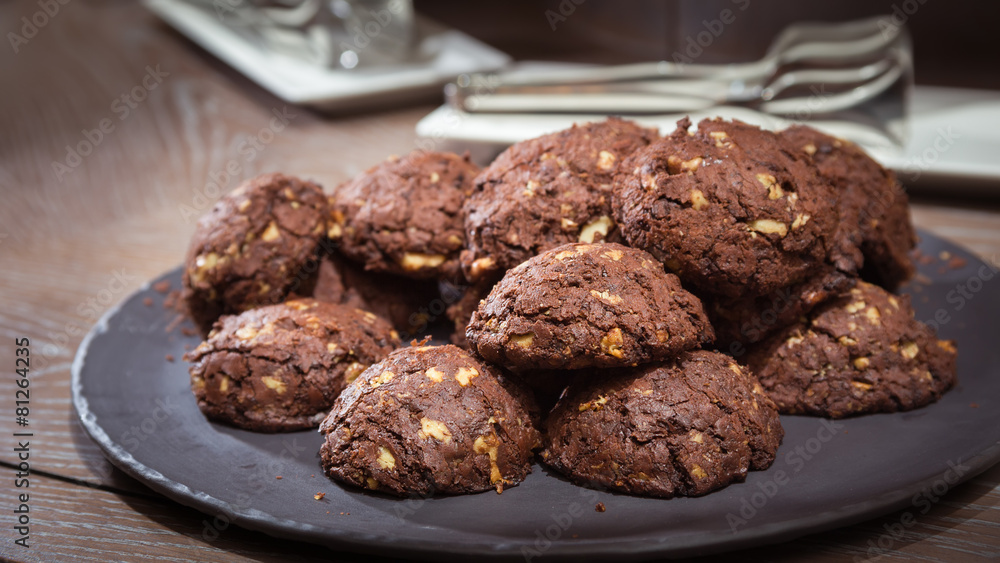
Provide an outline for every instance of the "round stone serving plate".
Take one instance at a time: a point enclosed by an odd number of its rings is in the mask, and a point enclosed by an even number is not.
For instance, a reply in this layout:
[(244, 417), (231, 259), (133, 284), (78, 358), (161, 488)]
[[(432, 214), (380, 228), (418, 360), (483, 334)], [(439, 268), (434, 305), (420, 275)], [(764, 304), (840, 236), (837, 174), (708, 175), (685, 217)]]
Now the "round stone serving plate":
[[(341, 486), (324, 477), (317, 458), (322, 436), (313, 431), (279, 434), (252, 433), (207, 421), (195, 405), (183, 353), (200, 342), (175, 325), (176, 313), (162, 306), (165, 296), (151, 287), (163, 279), (180, 288), (180, 268), (153, 281), (102, 318), (82, 342), (73, 366), (73, 399), (84, 427), (114, 465), (160, 493), (226, 522), (279, 537), (322, 544), (336, 549), (430, 559), (463, 559), (470, 555), (510, 559), (556, 558), (577, 560), (591, 558), (641, 559), (705, 554), (782, 541), (864, 520), (909, 506), (921, 512), (944, 491), (1000, 461), (1000, 311), (1000, 274), (962, 248), (923, 232), (920, 251), (931, 258), (904, 291), (911, 294), (919, 320), (935, 322), (941, 337), (958, 341), (959, 384), (938, 402), (912, 412), (865, 416), (839, 421), (793, 416), (781, 417), (786, 433), (775, 463), (767, 471), (751, 472), (746, 481), (702, 497), (665, 500), (633, 497), (578, 487), (537, 465), (524, 483), (503, 492), (428, 499), (396, 499)], [(961, 260), (940, 260), (942, 251)], [(595, 504), (604, 503), (606, 512), (596, 512)]]

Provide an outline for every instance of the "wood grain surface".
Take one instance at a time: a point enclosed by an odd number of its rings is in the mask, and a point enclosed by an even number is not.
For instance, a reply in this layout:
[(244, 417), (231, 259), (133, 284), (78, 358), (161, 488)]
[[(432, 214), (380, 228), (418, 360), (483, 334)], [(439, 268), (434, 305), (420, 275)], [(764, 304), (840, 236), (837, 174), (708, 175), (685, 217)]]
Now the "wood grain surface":
[[(171, 502), (111, 467), (80, 427), (70, 401), (70, 365), (80, 340), (99, 315), (153, 277), (180, 264), (197, 214), (211, 206), (214, 181), (222, 193), (259, 172), (278, 170), (299, 174), (331, 187), (390, 155), (404, 153), (415, 148), (414, 124), (433, 108), (424, 106), (334, 117), (286, 106), (156, 20), (134, 2), (68, 2), (15, 54), (4, 45), (0, 62), (0, 230), (0, 362), (13, 364), (15, 338), (28, 337), (32, 341), (31, 404), (31, 549), (14, 545), (14, 475), (17, 462), (13, 404), (14, 377), (0, 377), (0, 557), (16, 561), (109, 560), (219, 561), (358, 560), (362, 558), (229, 527), (214, 537), (205, 533), (205, 515)], [(951, 491), (884, 551), (868, 552), (903, 513), (734, 555), (778, 561), (846, 561), (880, 555), (882, 561), (996, 560), (1000, 555), (1000, 466)], [(964, 245), (993, 264), (1000, 264), (1000, 206), (994, 203), (915, 200), (912, 214), (917, 225)], [(0, 3), (0, 17), (5, 31), (40, 9), (34, 1)], [(67, 164), (67, 147), (95, 138), (105, 118), (112, 125), (76, 167), (60, 168), (53, 163)], [(161, 79), (125, 116), (115, 100), (141, 86), (151, 68)], [(260, 134), (285, 110), (289, 122), (253, 155), (240, 150), (249, 137), (271, 138)]]

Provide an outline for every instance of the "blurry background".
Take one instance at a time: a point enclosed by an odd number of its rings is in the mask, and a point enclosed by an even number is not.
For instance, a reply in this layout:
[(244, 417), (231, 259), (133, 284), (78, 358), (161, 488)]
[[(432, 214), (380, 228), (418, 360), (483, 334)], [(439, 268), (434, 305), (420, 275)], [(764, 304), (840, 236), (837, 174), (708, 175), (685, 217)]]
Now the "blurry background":
[(813, 2), (790, 0), (535, 0), (513, 0), (501, 2), (464, 2), (460, 0), (413, 0), (416, 10), (469, 33), (518, 59), (543, 59), (614, 63), (670, 58), (675, 51), (683, 52), (689, 37), (705, 29), (703, 22), (718, 19), (722, 10), (729, 9), (738, 15), (698, 58), (699, 64), (759, 60), (775, 35), (791, 22), (807, 20), (841, 21), (897, 12), (903, 16), (913, 38), (918, 83), (925, 84), (1000, 89), (1000, 45), (996, 37), (1000, 23), (1000, 3), (969, 0), (848, 0)]
[[(0, 544), (0, 559), (234, 561), (330, 560), (326, 549), (276, 540), (231, 526), (206, 537), (207, 516), (171, 502), (111, 467), (80, 425), (70, 402), (70, 367), (79, 342), (97, 318), (149, 280), (180, 265), (196, 220), (223, 194), (261, 172), (282, 171), (318, 181), (328, 190), (392, 154), (404, 154), (418, 146), (414, 125), (444, 101), (437, 87), (419, 100), (330, 115), (293, 105), (274, 95), (168, 25), (135, 0), (12, 0), (0, 3), (0, 29), (7, 41), (0, 46), (0, 330), (0, 361), (14, 363), (13, 336), (32, 340), (32, 521), (39, 538), (29, 551), (11, 551), (11, 541)], [(614, 63), (670, 58), (726, 10), (742, 11), (696, 58), (702, 64), (758, 59), (777, 32), (791, 22), (806, 19), (843, 20), (898, 11), (913, 35), (917, 84), (1000, 90), (1000, 3), (957, 0), (847, 0), (820, 2), (748, 0), (654, 1), (560, 0), (471, 2), (454, 0), (413, 0), (416, 11), (465, 32), (518, 59)], [(955, 560), (973, 553), (996, 553), (1000, 520), (1000, 467), (952, 491), (911, 529), (890, 560)], [(1000, 268), (1000, 181), (991, 185), (994, 198), (961, 199), (947, 181), (911, 199), (915, 225), (964, 246)], [(751, 559), (836, 561), (867, 556), (870, 544), (901, 518), (896, 514), (742, 555)], [(18, 464), (15, 437), (0, 431), (0, 463), (9, 471)], [(983, 120), (973, 125), (981, 135), (1000, 137), (1000, 123)], [(0, 378), (0, 397), (14, 397), (14, 378)], [(2, 510), (0, 526), (12, 533), (14, 512)], [(0, 491), (8, 496), (14, 479), (5, 479)], [(30, 20), (40, 22), (34, 32), (23, 33)]]

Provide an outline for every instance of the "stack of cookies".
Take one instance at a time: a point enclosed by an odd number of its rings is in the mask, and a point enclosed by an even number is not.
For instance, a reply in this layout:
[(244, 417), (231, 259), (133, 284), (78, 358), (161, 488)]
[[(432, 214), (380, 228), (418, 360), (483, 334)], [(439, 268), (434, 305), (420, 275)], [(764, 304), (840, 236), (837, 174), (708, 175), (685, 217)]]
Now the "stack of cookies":
[[(916, 241), (905, 195), (895, 177), (852, 144), (801, 126), (775, 133), (734, 121), (681, 122), (669, 136), (613, 117), (515, 144), (482, 170), (458, 154), (422, 152), (391, 158), (325, 195), (318, 185), (280, 174), (258, 177), (226, 196), (199, 223), (183, 272), (187, 304), (209, 336), (189, 357), (193, 389), (206, 416), (256, 431), (286, 431), (318, 426), (326, 437), (320, 456), (325, 471), (338, 481), (399, 496), (469, 493), (515, 485), (529, 473), (537, 450), (543, 462), (579, 484), (650, 496), (702, 495), (771, 465), (784, 433), (777, 413), (840, 417), (917, 408), (935, 400), (955, 383), (956, 348), (914, 319), (908, 298), (889, 293), (914, 273), (910, 253)], [(400, 344), (423, 331), (446, 306), (455, 328), (451, 345)]]

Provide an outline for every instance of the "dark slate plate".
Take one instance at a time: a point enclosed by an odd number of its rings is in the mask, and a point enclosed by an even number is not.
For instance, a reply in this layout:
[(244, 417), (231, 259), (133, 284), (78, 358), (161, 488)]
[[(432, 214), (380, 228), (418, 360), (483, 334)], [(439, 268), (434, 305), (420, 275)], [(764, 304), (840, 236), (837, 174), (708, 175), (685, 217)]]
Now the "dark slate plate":
[[(258, 434), (210, 423), (200, 414), (189, 388), (186, 364), (181, 359), (185, 345), (195, 346), (199, 339), (165, 329), (174, 315), (162, 307), (163, 296), (146, 286), (104, 317), (82, 342), (73, 367), (73, 401), (85, 428), (114, 465), (164, 495), (209, 514), (205, 521), (221, 530), (232, 523), (279, 537), (325, 544), (334, 548), (396, 556), (455, 559), (469, 554), (515, 558), (541, 555), (578, 559), (613, 555), (625, 559), (704, 554), (787, 540), (810, 533), (850, 524), (906, 507), (917, 517), (951, 487), (1000, 462), (1000, 301), (1000, 275), (965, 250), (923, 232), (921, 250), (932, 257), (945, 250), (968, 261), (964, 267), (947, 269), (939, 259), (920, 268), (931, 283), (909, 286), (919, 320), (936, 320), (941, 336), (959, 342), (959, 385), (939, 402), (914, 412), (862, 417), (833, 423), (810, 417), (782, 417), (787, 434), (772, 468), (750, 474), (746, 481), (700, 498), (661, 500), (632, 497), (579, 488), (537, 466), (525, 483), (504, 492), (445, 498), (397, 500), (342, 487), (324, 477), (317, 461), (321, 435), (311, 431), (288, 434)], [(162, 277), (179, 288), (179, 269)], [(607, 506), (605, 514), (594, 511), (599, 501)], [(142, 304), (145, 297), (154, 298), (153, 307)], [(318, 491), (327, 493), (321, 501), (312, 498)]]

